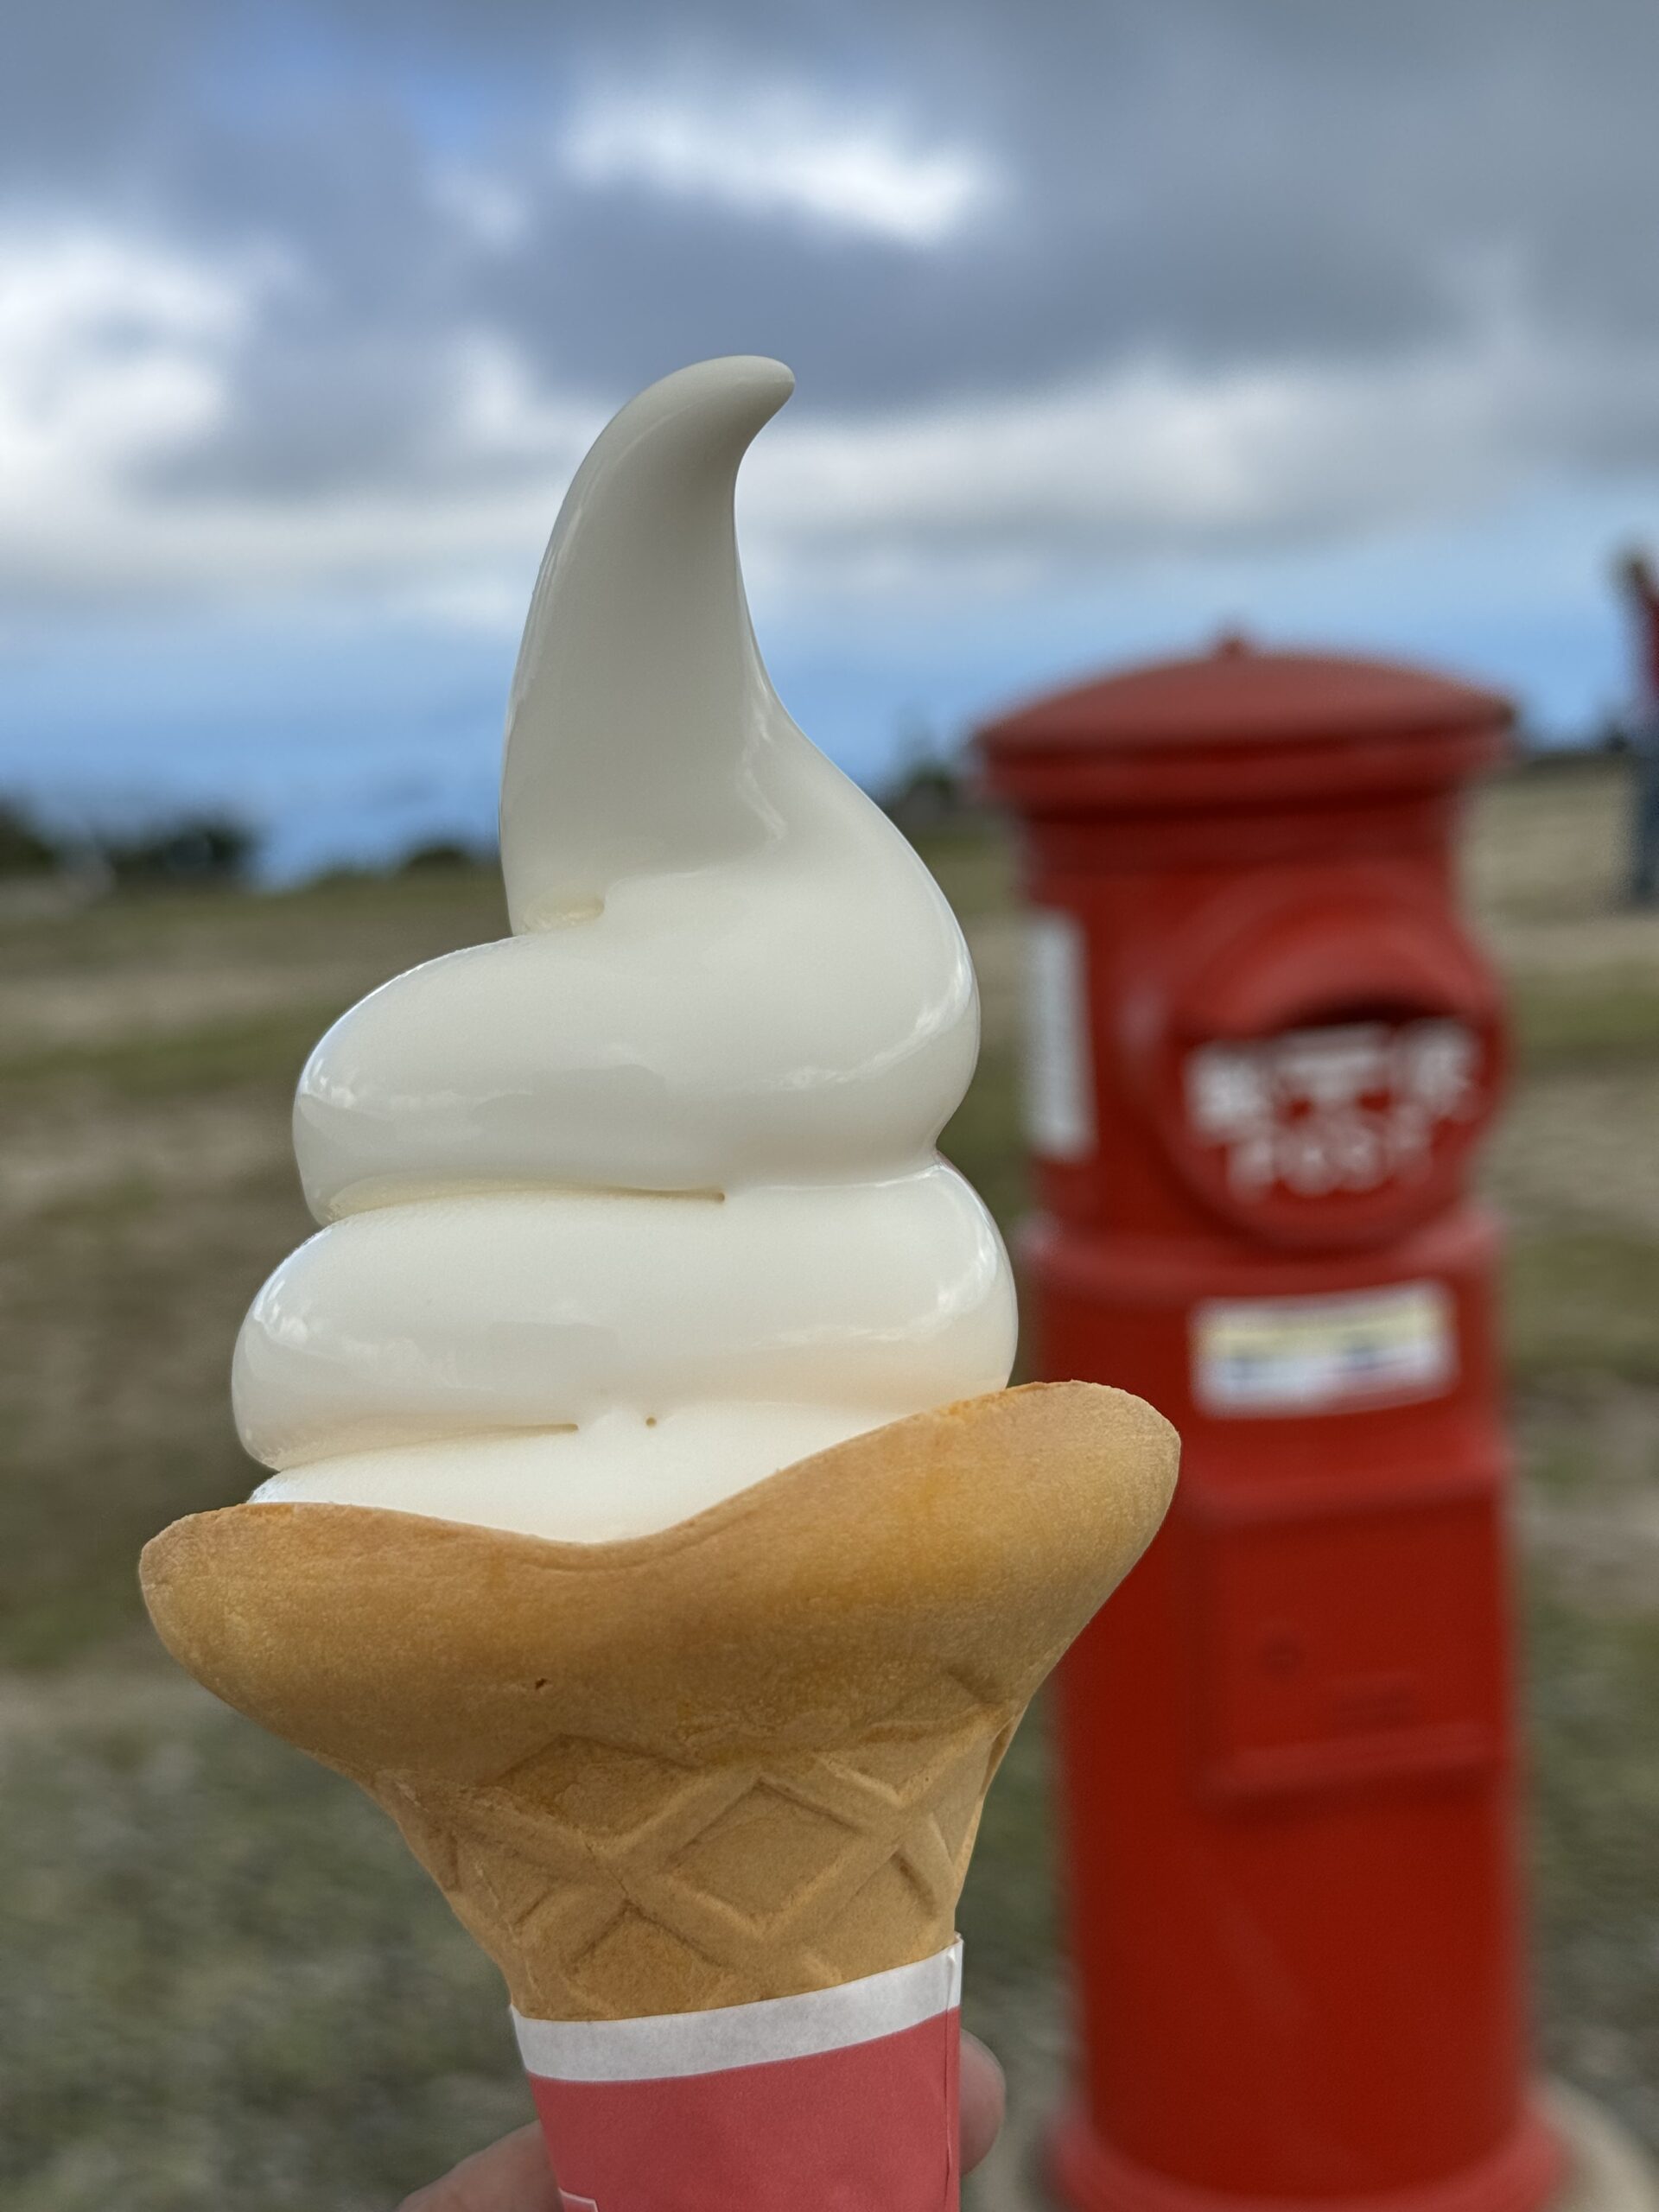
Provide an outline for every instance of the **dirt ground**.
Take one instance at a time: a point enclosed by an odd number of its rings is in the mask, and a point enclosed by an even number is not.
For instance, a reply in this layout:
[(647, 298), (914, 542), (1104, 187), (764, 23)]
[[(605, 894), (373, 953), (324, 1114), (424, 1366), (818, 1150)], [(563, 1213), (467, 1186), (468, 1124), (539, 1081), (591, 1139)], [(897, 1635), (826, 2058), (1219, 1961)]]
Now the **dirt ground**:
[[(377, 2210), (525, 2112), (496, 1982), (377, 1815), (346, 1787), (213, 1706), (156, 1654), (135, 1601), (131, 1563), (142, 1540), (174, 1515), (245, 1495), (251, 1476), (230, 1429), (226, 1383), (233, 1332), (263, 1274), (307, 1231), (288, 1147), (287, 1103), (302, 1057), (333, 1014), (410, 962), (500, 931), (499, 891), (481, 874), (440, 870), (267, 897), (206, 894), (103, 903), (71, 914), (0, 912), (0, 2205), (7, 2212)], [(1484, 1174), (1511, 1227), (1507, 1330), (1518, 1442), (1535, 1772), (1533, 1834), (1541, 2039), (1548, 2063), (1659, 2139), (1659, 917), (1618, 911), (1621, 783), (1590, 765), (1506, 780), (1480, 796), (1470, 826), (1470, 894), (1515, 988), (1520, 1059), (1515, 1096)], [(1044, 1737), (1039, 1715), (994, 1794), (965, 1907), (973, 2024), (1002, 2048), (1027, 2113), (1058, 2090), (1065, 2012), (1055, 1956)], [(946, 1142), (1006, 1220), (1024, 1204), (1013, 1087), (1021, 950), (1007, 852), (993, 839), (960, 835), (929, 851), (973, 938), (987, 1007), (983, 1071)]]

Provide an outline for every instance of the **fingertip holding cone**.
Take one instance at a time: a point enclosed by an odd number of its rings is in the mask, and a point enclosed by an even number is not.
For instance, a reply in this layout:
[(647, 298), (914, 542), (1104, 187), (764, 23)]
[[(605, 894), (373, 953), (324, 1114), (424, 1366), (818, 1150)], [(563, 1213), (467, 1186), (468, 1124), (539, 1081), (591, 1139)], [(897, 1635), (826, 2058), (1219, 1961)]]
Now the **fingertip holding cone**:
[(500, 1967), (521, 2015), (589, 2021), (713, 2009), (822, 1989), (931, 1956), (948, 1944), (986, 1789), (1033, 1691), (1151, 1540), (1172, 1495), (1179, 1446), (1167, 1422), (1139, 1400), (1102, 1386), (1064, 1382), (1007, 1390), (893, 1423), (798, 1463), (678, 1526), (625, 1543), (569, 1544), (385, 1510), (323, 1504), (246, 1504), (175, 1522), (146, 1548), (141, 1573), (152, 1619), (174, 1656), (221, 1698), (359, 1783), (392, 1815), (457, 1914)]

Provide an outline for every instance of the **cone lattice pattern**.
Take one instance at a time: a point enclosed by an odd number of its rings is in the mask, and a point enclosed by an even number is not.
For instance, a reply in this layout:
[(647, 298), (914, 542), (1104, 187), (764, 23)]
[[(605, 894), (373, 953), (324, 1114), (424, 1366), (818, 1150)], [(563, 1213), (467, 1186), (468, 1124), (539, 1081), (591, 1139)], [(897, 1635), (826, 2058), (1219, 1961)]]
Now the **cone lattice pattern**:
[[(430, 1791), (382, 1782), (375, 1790), (466, 1925), (504, 1969), (522, 2012), (564, 2019), (611, 2017), (618, 1986), (626, 1986), (651, 2012), (712, 2008), (833, 1985), (936, 1952), (948, 1943), (986, 1789), (1018, 1718), (952, 1675), (903, 1702), (841, 1753), (701, 1770), (570, 1737), (556, 1739), (480, 1789)], [(892, 1955), (899, 1929), (905, 1961)]]
[(1013, 1390), (891, 1425), (786, 1470), (690, 1522), (632, 1542), (576, 1547), (396, 1513), (325, 1505), (248, 1505), (177, 1523), (147, 1549), (143, 1580), (153, 1617), (175, 1656), (226, 1700), (358, 1781), (383, 1804), (504, 1974), (521, 2013), (563, 2019), (634, 2017), (741, 2003), (830, 1986), (927, 1956), (947, 1945), (986, 1788), (1033, 1690), (1149, 1540), (1171, 1493), (1178, 1447), (1169, 1427), (1140, 1402), (1093, 1385)]

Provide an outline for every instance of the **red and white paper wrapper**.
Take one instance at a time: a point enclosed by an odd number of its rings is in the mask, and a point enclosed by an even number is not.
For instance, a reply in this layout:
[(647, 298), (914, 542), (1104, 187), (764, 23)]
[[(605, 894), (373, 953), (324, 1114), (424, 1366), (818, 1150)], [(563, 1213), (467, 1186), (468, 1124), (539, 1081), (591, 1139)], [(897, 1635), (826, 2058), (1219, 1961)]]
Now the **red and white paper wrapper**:
[(567, 2212), (957, 2212), (959, 2206), (958, 2081), (961, 1942), (928, 1960), (821, 1992), (713, 2011), (600, 2023), (548, 2022), (513, 2015), (520, 2048)]

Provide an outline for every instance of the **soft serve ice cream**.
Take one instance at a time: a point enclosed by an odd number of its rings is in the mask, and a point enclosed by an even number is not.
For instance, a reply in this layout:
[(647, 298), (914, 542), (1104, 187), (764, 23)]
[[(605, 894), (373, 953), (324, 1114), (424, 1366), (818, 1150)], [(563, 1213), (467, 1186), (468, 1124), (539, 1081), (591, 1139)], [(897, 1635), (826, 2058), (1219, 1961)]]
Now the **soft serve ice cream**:
[(997, 1389), (1007, 1380), (1016, 1325), (1008, 1262), (984, 1205), (933, 1147), (971, 1074), (977, 1046), (976, 992), (965, 944), (942, 894), (899, 834), (795, 727), (773, 691), (753, 636), (735, 548), (732, 491), (744, 449), (793, 388), (781, 365), (744, 356), (695, 365), (648, 389), (609, 424), (571, 485), (537, 581), (510, 700), (500, 832), (512, 937), (422, 965), (374, 992), (328, 1032), (302, 1076), (295, 1138), (307, 1199), (323, 1228), (270, 1277), (243, 1325), (233, 1373), (237, 1421), (247, 1449), (275, 1471), (257, 1498), (384, 1508), (569, 1541), (606, 1541), (670, 1527), (793, 1462), (904, 1415)]
[(325, 1037), (301, 1081), (296, 1145), (320, 1232), (276, 1273), (244, 1325), (234, 1381), (243, 1437), (276, 1471), (251, 1502), (177, 1521), (145, 1548), (143, 1591), (168, 1648), (219, 1695), (361, 1784), (385, 1809), (502, 1973), (564, 2203), (943, 2212), (957, 2204), (957, 1903), (986, 1790), (1034, 1688), (1147, 1542), (1171, 1495), (1176, 1440), (1151, 1408), (1094, 1383), (1004, 1387), (1014, 1334), (1009, 1269), (984, 1208), (933, 1148), (976, 1055), (976, 992), (963, 940), (936, 887), (889, 824), (801, 737), (772, 695), (750, 632), (734, 547), (731, 492), (742, 451), (791, 389), (777, 364), (734, 359), (671, 377), (623, 410), (577, 474), (542, 569), (512, 697), (502, 822), (512, 938), (423, 966), (373, 994)]

